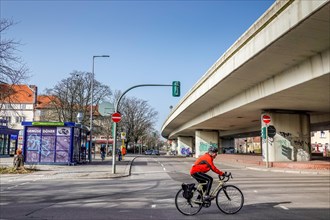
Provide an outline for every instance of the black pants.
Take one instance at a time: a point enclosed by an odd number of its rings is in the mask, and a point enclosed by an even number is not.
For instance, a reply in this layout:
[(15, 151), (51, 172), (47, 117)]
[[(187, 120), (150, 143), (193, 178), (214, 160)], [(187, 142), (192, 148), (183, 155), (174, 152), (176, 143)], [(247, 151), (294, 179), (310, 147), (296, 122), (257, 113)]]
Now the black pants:
[(202, 187), (204, 187), (203, 189), (206, 193), (206, 195), (209, 195), (212, 185), (213, 179), (212, 177), (204, 173), (198, 172), (192, 175), (192, 177), (196, 179), (199, 183), (208, 183)]

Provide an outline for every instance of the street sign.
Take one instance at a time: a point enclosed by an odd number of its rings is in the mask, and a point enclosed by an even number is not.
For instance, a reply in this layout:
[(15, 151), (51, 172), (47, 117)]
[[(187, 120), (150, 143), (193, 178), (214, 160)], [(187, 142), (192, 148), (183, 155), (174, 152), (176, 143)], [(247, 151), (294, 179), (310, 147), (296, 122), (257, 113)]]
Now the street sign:
[(261, 134), (262, 139), (266, 139), (266, 127), (262, 127)]
[(262, 119), (265, 124), (269, 124), (271, 121), (271, 119), (269, 115), (263, 115)]
[(121, 120), (121, 114), (117, 112), (116, 112), (112, 114), (111, 117), (113, 122), (116, 123), (120, 122)]
[(103, 116), (108, 116), (114, 112), (114, 104), (109, 102), (103, 102), (99, 104), (98, 109), (99, 113)]
[(122, 140), (126, 140), (126, 132), (121, 132), (121, 138)]

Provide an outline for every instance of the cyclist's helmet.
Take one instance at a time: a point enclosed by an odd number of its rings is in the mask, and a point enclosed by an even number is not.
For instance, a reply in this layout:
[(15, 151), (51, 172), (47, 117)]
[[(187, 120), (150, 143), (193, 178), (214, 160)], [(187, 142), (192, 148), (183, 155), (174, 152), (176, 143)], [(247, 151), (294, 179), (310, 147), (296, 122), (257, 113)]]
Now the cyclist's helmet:
[(218, 153), (218, 148), (213, 146), (210, 146), (208, 150), (209, 153)]

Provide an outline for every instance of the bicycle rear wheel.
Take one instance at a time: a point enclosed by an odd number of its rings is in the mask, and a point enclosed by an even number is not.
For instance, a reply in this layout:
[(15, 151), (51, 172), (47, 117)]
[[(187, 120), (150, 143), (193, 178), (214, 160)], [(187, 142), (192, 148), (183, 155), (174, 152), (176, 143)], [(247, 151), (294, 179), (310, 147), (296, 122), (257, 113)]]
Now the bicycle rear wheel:
[(198, 213), (201, 210), (203, 202), (202, 199), (202, 195), (200, 191), (194, 190), (192, 198), (188, 200), (183, 197), (183, 189), (180, 189), (176, 195), (175, 200), (175, 204), (178, 211), (185, 215), (194, 215)]
[(241, 210), (243, 206), (244, 202), (244, 198), (243, 194), (240, 189), (235, 186), (231, 185), (226, 185), (219, 190), (216, 197), (216, 202), (218, 207), (223, 213), (228, 214), (234, 214)]

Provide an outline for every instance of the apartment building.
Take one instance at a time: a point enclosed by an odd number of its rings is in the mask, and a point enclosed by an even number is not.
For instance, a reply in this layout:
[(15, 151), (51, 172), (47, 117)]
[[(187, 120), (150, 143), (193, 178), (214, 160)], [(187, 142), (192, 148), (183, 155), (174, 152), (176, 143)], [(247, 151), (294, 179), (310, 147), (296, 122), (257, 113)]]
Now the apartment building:
[(37, 102), (37, 87), (34, 85), (15, 85), (1, 84), (1, 93), (3, 94), (1, 98), (0, 111), (0, 117), (8, 122), (8, 127), (14, 129), (22, 130), (24, 128), (21, 124), (22, 121), (33, 121), (35, 114), (35, 109)]
[(15, 153), (15, 149), (22, 147), (23, 135), (23, 127), (21, 124), (21, 122), (28, 120), (34, 121), (35, 108), (37, 101), (37, 87), (33, 85), (18, 85), (0, 84), (0, 118), (3, 124), (2, 129), (0, 133), (0, 155), (12, 155)]

